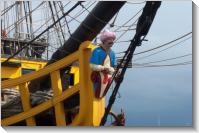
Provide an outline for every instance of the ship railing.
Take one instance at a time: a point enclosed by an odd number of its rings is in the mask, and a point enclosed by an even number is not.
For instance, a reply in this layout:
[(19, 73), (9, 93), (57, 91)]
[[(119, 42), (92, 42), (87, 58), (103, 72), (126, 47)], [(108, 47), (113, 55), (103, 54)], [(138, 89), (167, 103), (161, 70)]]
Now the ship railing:
[[(76, 93), (80, 93), (80, 98), (79, 113), (75, 117), (72, 122), (69, 126), (75, 126), (79, 125), (86, 126), (98, 126), (104, 113), (104, 107), (105, 107), (104, 103), (105, 99), (104, 98), (100, 99), (96, 99), (93, 92), (92, 85), (90, 78), (91, 71), (89, 68), (89, 60), (93, 47), (90, 41), (85, 41), (80, 46), (79, 50), (58, 61), (43, 68), (37, 71), (27, 74), (15, 79), (11, 79), (3, 81), (2, 80), (1, 89), (10, 88), (17, 86), (19, 89), (23, 110), (24, 111), (20, 113), (1, 120), (1, 125), (6, 126), (14, 124), (21, 121), (25, 120), (28, 126), (36, 126), (35, 116), (40, 113), (53, 107), (54, 107), (55, 111), (56, 126), (67, 126), (66, 121), (64, 106), (63, 101)], [(38, 105), (34, 107), (31, 107), (30, 98), (30, 93), (28, 87), (28, 83), (38, 78), (45, 76), (46, 75), (50, 75), (51, 79), (51, 86), (53, 90), (53, 97), (49, 100)], [(60, 70), (73, 62), (79, 60), (79, 83), (63, 91), (60, 75)]]

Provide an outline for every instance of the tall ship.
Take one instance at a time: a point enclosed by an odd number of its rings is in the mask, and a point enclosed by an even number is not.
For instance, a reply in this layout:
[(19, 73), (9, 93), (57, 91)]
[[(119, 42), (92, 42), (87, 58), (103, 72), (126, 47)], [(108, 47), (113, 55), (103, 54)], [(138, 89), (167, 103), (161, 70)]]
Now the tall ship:
[[(119, 12), (125, 4), (129, 4), (131, 2), (119, 1), (90, 1), (86, 2), (80, 1), (75, 2), (69, 1), (43, 1), (39, 2), (27, 1), (1, 1), (1, 122), (2, 126), (10, 126), (23, 125), (32, 126), (85, 126), (125, 126), (125, 115), (123, 111), (116, 113), (111, 109), (121, 84), (127, 68), (132, 68), (132, 58), (136, 47), (141, 45), (142, 41), (144, 41), (154, 19), (157, 11), (161, 4), (161, 1), (156, 1), (142, 2), (143, 8), (136, 14), (132, 14), (130, 19), (122, 25), (118, 25), (114, 22), (118, 19)], [(110, 97), (105, 99), (105, 96), (100, 97), (96, 97), (94, 91), (91, 76), (92, 71), (89, 65), (89, 60), (92, 53), (95, 48), (99, 47), (99, 36), (100, 32), (108, 28), (116, 32), (122, 32), (121, 36), (125, 31), (134, 30), (135, 32), (129, 42), (129, 47), (125, 51), (122, 57), (117, 57), (117, 65), (111, 81), (106, 87), (107, 92), (114, 81), (115, 83), (114, 87)], [(107, 116), (111, 116), (115, 119), (107, 124)], [(132, 19), (136, 19), (134, 23), (127, 25)], [(115, 78), (118, 78), (116, 83)]]

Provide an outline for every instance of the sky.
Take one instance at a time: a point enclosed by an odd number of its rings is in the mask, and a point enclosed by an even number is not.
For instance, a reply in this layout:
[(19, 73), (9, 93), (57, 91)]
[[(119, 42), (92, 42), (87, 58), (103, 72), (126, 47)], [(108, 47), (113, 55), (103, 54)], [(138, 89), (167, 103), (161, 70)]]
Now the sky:
[[(122, 107), (126, 115), (126, 126), (192, 126), (192, 65), (186, 65), (184, 66), (163, 67), (153, 68), (132, 68), (127, 70), (124, 80), (119, 91), (122, 98), (117, 98), (112, 110), (120, 111)], [(187, 33), (192, 31), (192, 1), (163, 1), (157, 13), (153, 23), (149, 32), (146, 38), (148, 41), (143, 43), (142, 45), (136, 49), (135, 53), (139, 52), (156, 47), (179, 37)], [(173, 47), (163, 52), (157, 54), (148, 58), (141, 60), (133, 61), (133, 63), (143, 63), (165, 59), (179, 56), (187, 54), (192, 53), (192, 38), (186, 41), (180, 45)], [(192, 56), (187, 57), (170, 61), (157, 63), (158, 64), (170, 64), (188, 61), (192, 61)], [(117, 44), (112, 48), (116, 51), (121, 51), (121, 45), (127, 46), (128, 44), (123, 43), (121, 44)], [(127, 7), (122, 10), (126, 13), (130, 13), (130, 9), (132, 5), (128, 5)], [(133, 59), (145, 56), (153, 52), (149, 52), (138, 56), (134, 56)], [(111, 91), (109, 91), (107, 98), (109, 97)], [(132, 33), (128, 35), (132, 37)]]
[[(164, 67), (148, 68), (150, 67), (140, 68), (133, 67), (127, 70), (125, 77), (119, 91), (122, 98), (117, 98), (115, 103), (113, 106), (113, 111), (119, 112), (122, 107), (126, 115), (126, 126), (192, 126), (192, 65), (184, 65), (182, 66)], [(179, 1), (163, 1), (157, 12), (156, 16), (149, 32), (145, 39), (149, 40), (142, 43), (144, 44), (136, 48), (135, 53), (147, 50), (158, 46), (175, 39), (187, 33), (192, 31), (192, 1), (188, 0), (184, 1)], [(137, 55), (133, 57), (133, 63), (144, 63), (166, 59), (188, 54), (192, 54), (192, 37), (186, 41), (169, 49), (147, 58), (136, 60), (141, 57), (146, 56), (156, 51), (148, 52), (144, 54)], [(140, 10), (144, 5), (145, 3), (137, 4), (144, 1), (130, 1), (122, 7), (115, 22), (116, 25), (121, 25)], [(45, 12), (41, 14), (42, 8), (38, 12), (33, 14), (33, 19), (36, 21), (35, 26), (36, 27), (42, 23), (41, 19), (46, 17), (48, 18), (50, 14)], [(125, 50), (130, 43), (128, 42), (123, 42), (121, 43), (115, 43), (112, 49), (117, 53)], [(173, 64), (188, 61), (192, 61), (192, 56), (189, 56), (174, 60), (157, 63), (158, 64)], [(128, 32), (117, 41), (123, 41), (132, 39), (136, 31), (133, 30)], [(71, 32), (73, 33), (80, 23), (77, 21), (72, 21), (69, 25)], [(80, 22), (87, 16), (88, 12), (86, 12), (77, 18)], [(83, 8), (79, 7), (70, 13), (72, 17)], [(32, 6), (38, 5), (41, 1), (35, 1)], [(112, 90), (111, 89), (105, 98), (108, 99)], [(58, 41), (52, 37), (49, 41), (54, 42)], [(136, 20), (134, 19), (126, 24), (129, 25), (131, 24)], [(121, 35), (122, 32), (116, 32), (117, 37)], [(117, 26), (109, 29), (114, 31), (114, 30), (118, 28)], [(41, 31), (45, 30), (45, 26), (43, 26), (40, 30)], [(55, 50), (55, 46), (54, 44), (51, 50)], [(74, 5), (75, 2), (71, 2), (70, 6)], [(95, 4), (88, 9), (91, 10), (95, 5)], [(115, 54), (118, 56), (122, 56), (122, 54)], [(70, 20), (70, 16), (65, 17)], [(67, 11), (68, 7), (64, 9)], [(134, 2), (135, 4), (129, 4)], [(9, 24), (12, 21), (8, 21)], [(64, 34), (68, 36), (68, 33)], [(67, 30), (65, 25), (65, 30)], [(109, 26), (105, 27), (109, 28)]]

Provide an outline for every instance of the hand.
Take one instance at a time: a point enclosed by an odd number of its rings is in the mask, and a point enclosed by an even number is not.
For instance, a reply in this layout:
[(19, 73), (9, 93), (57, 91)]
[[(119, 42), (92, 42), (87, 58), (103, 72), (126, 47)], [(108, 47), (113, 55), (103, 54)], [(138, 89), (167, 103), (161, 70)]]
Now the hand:
[(104, 70), (102, 70), (106, 73), (109, 73), (109, 67), (104, 67)]
[(113, 74), (115, 70), (113, 69), (115, 68), (111, 67), (104, 66), (104, 70), (106, 73)]

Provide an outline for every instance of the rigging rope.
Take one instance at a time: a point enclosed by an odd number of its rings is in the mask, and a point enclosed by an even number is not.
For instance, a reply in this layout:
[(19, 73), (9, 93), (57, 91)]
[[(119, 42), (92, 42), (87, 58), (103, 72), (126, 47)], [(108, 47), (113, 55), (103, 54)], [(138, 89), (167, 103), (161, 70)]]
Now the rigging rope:
[(128, 26), (124, 26), (128, 23), (138, 15), (143, 9), (142, 7), (137, 13), (128, 20), (115, 30), (113, 31), (116, 32), (123, 27), (129, 27), (133, 26), (134, 23)]
[[(61, 25), (61, 21), (59, 21), (59, 28), (61, 29), (61, 33), (63, 38), (63, 42), (65, 42), (66, 39), (65, 38), (64, 33), (62, 28), (63, 28)], [(59, 17), (59, 16), (56, 3), (54, 0), (53, 2), (54, 8), (56, 12), (57, 20)], [(64, 12), (62, 12), (62, 15), (64, 15)], [(61, 8), (60, 10), (62, 11)], [(59, 3), (57, 3), (57, 4), (58, 4)], [(64, 18), (65, 20), (65, 17)]]
[[(63, 5), (61, 1), (57, 2), (57, 3), (62, 13), (62, 16), (64, 14), (64, 10)], [(71, 37), (71, 32), (67, 21), (66, 17), (64, 18), (68, 31), (68, 32)], [(66, 40), (65, 38), (64, 40)], [(63, 25), (62, 24), (62, 26), (63, 26)]]
[(134, 59), (134, 61), (141, 60), (149, 57), (162, 52), (173, 47), (179, 45), (177, 44), (181, 44), (187, 40), (191, 38), (193, 38), (191, 37), (193, 36), (189, 37), (177, 43), (170, 46), (159, 51), (153, 53), (146, 56), (141, 57)]
[(6, 13), (11, 9), (13, 9), (11, 8), (17, 4), (15, 3), (11, 5), (5, 9), (0, 12), (2, 12), (1, 16), (2, 16)]
[(128, 4), (133, 4), (131, 5), (138, 4), (143, 4), (147, 2), (145, 1), (141, 2), (137, 2), (133, 3), (134, 2), (127, 1)]
[[(192, 32), (188, 32), (190, 33), (185, 33), (187, 34), (183, 35), (182, 36), (175, 39), (166, 43), (151, 49), (137, 53), (136, 53), (133, 55), (137, 55), (151, 51), (165, 46), (177, 41), (189, 35), (190, 34), (192, 34)], [(117, 54), (124, 53), (127, 51), (124, 51), (116, 53)]]
[[(70, 20), (68, 20), (68, 24), (71, 23), (71, 22), (84, 13), (86, 10), (81, 11), (83, 12), (79, 12), (75, 14), (73, 18), (72, 19), (72, 16)], [(95, 0), (93, 3), (90, 3), (92, 4), (87, 7), (89, 8), (97, 2)], [(63, 24), (62, 26), (68, 25), (67, 24)], [(51, 33), (55, 31), (50, 31), (52, 32), (48, 32)], [(40, 29), (42, 27), (41, 25)], [(64, 5), (64, 7), (65, 7), (65, 6)], [(48, 21), (49, 21), (49, 20), (48, 19)], [(70, 32), (71, 32), (71, 31), (70, 30)], [(66, 33), (65, 32), (65, 34), (66, 34)]]
[[(101, 19), (91, 12), (83, 5), (81, 4), (82, 7), (90, 14), (95, 18), (101, 22), (102, 23), (103, 23), (107, 24), (112, 25), (112, 23), (107, 22)], [(123, 25), (122, 26), (118, 25), (114, 25), (116, 24), (113, 25), (120, 28), (125, 27), (131, 27), (132, 25), (127, 26)], [(133, 19), (134, 17), (130, 18)], [(137, 15), (136, 13), (135, 17), (136, 15)], [(139, 12), (140, 12), (140, 11), (139, 10)]]
[(8, 29), (14, 25), (14, 27), (8, 31), (6, 35), (7, 35), (15, 28), (15, 24), (18, 23), (24, 22), (22, 21), (29, 15), (36, 10), (42, 5), (43, 5), (44, 2), (41, 2), (39, 5), (32, 10), (28, 12), (30, 13), (27, 14), (27, 16), (24, 16), (14, 23), (4, 29)]
[(181, 39), (187, 36), (193, 32), (190, 32), (176, 39), (162, 45), (148, 50), (137, 53), (136, 53), (133, 55), (137, 55), (148, 52), (159, 48), (169, 44)]
[(191, 52), (190, 54), (186, 54), (184, 55), (171, 58), (169, 58), (162, 60), (155, 61), (144, 63), (139, 64), (141, 63), (135, 63), (132, 65), (137, 66), (141, 66), (153, 63), (163, 62), (172, 60), (181, 58), (186, 57), (192, 55)]
[(179, 66), (192, 64), (192, 61), (187, 61), (185, 62), (173, 64), (169, 64), (159, 65), (148, 65), (138, 66), (133, 67), (135, 68), (140, 68), (153, 67), (159, 67), (172, 66)]
[[(62, 40), (61, 42), (60, 31), (59, 33), (58, 29), (59, 28), (56, 23), (53, 28), (55, 28), (57, 35), (60, 45), (61, 47), (62, 45)], [(49, 3), (49, 5), (51, 13), (52, 18), (54, 23), (55, 23), (56, 19), (55, 21), (55, 17), (52, 6), (51, 1), (47, 2)], [(60, 20), (58, 23), (60, 24)], [(55, 14), (58, 15), (58, 13)], [(62, 28), (61, 31), (62, 32)], [(57, 17), (58, 19), (58, 16)], [(61, 26), (60, 27), (61, 29)], [(64, 34), (62, 34), (62, 35), (63, 35)], [(63, 37), (64, 39), (64, 36)]]

